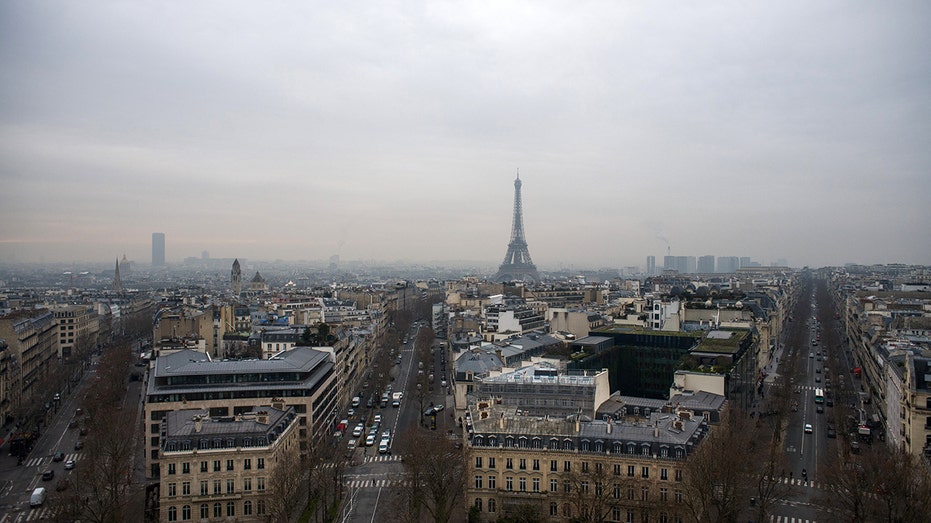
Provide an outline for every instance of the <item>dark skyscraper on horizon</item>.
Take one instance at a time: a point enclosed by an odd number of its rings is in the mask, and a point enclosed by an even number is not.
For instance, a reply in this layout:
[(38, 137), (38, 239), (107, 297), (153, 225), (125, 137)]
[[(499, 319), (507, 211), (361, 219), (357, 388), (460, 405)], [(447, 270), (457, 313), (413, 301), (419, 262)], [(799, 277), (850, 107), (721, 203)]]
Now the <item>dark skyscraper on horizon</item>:
[(152, 266), (156, 267), (165, 266), (165, 234), (156, 232), (152, 234)]
[(536, 268), (531, 259), (524, 233), (522, 214), (521, 187), (522, 183), (519, 178), (519, 171), (514, 183), (515, 190), (511, 237), (504, 260), (494, 278), (497, 281), (512, 281), (517, 280), (539, 282), (539, 276)]

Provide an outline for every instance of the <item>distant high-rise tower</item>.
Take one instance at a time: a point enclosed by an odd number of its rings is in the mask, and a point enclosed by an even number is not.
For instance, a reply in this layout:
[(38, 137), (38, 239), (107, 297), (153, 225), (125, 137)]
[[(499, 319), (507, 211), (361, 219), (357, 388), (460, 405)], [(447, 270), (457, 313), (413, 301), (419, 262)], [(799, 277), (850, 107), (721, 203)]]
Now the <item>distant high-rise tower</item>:
[(241, 267), (237, 257), (234, 261), (232, 265), (231, 276), (231, 292), (235, 295), (241, 294), (242, 290), (242, 276)]
[(705, 274), (710, 274), (715, 272), (715, 257), (712, 255), (707, 255), (699, 257), (698, 262), (698, 273)]
[(530, 257), (524, 233), (522, 214), (521, 191), (521, 182), (518, 173), (514, 183), (515, 190), (511, 237), (504, 260), (494, 278), (497, 281), (511, 281), (515, 280), (532, 281), (539, 281), (537, 270)]
[(656, 257), (650, 254), (647, 258), (647, 264), (646, 273), (648, 276), (652, 276), (656, 275)]
[(165, 233), (152, 233), (152, 267), (158, 267), (165, 265)]
[(123, 290), (121, 281), (120, 268), (120, 262), (117, 258), (115, 265), (115, 269), (113, 285), (113, 291), (117, 293), (122, 293)]

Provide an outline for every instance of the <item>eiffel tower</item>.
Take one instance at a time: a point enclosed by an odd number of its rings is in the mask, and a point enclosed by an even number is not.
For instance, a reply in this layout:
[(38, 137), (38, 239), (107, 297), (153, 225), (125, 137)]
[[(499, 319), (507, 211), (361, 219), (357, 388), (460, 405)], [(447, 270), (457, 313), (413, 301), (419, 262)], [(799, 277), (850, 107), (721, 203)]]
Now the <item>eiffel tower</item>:
[(539, 276), (536, 268), (531, 259), (524, 234), (521, 198), (521, 183), (518, 170), (517, 178), (514, 183), (515, 190), (511, 237), (504, 260), (494, 278), (495, 281), (512, 281), (517, 280), (531, 282), (539, 281)]

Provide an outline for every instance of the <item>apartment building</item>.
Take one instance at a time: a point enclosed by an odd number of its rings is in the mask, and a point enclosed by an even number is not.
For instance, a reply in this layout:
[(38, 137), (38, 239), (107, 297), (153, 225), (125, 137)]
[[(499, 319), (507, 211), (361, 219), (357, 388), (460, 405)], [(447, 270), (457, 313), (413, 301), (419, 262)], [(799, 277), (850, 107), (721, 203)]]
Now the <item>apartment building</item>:
[(211, 417), (224, 417), (241, 415), (271, 406), (282, 410), (291, 406), (297, 414), (300, 450), (305, 455), (314, 443), (320, 441), (335, 424), (338, 406), (335, 365), (332, 353), (304, 347), (298, 347), (267, 360), (215, 361), (200, 351), (184, 350), (158, 357), (151, 369), (146, 392), (145, 419), (147, 424), (146, 457), (147, 477), (156, 478), (163, 474), (160, 459), (160, 447), (161, 421), (171, 412), (194, 408), (207, 410)]
[(54, 391), (38, 389), (36, 385), (41, 378), (48, 375), (57, 358), (59, 343), (58, 323), (53, 312), (46, 309), (19, 309), (0, 318), (0, 339), (5, 341), (7, 348), (4, 352), (12, 359), (8, 362), (3, 391), (6, 397), (0, 399), (0, 406), (4, 420), (12, 419), (24, 404), (48, 401)]
[(530, 508), (552, 521), (570, 521), (596, 506), (611, 522), (650, 521), (682, 522), (685, 514), (683, 482), (685, 459), (707, 433), (706, 420), (691, 410), (678, 409), (671, 413), (655, 412), (635, 422), (611, 419), (590, 421), (581, 418), (518, 415), (516, 409), (501, 408), (492, 399), (476, 402), (466, 414), (467, 458), (466, 503), (480, 514), (481, 521), (494, 521)]
[(167, 413), (160, 424), (159, 460), (165, 471), (160, 478), (159, 501), (159, 521), (167, 523), (192, 520), (254, 522), (267, 521), (269, 513), (269, 498), (274, 495), (275, 475), (280, 467), (292, 466), (299, 461), (299, 419), (293, 408), (264, 407), (255, 411), (232, 416), (212, 417), (208, 409), (186, 409)]

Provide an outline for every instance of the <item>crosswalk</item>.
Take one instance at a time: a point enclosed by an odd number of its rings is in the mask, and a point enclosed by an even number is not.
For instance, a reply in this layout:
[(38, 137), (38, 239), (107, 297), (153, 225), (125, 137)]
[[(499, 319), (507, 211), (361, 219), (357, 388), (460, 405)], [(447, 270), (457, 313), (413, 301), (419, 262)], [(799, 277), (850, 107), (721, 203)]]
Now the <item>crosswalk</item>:
[(779, 481), (785, 484), (796, 486), (801, 486), (813, 488), (818, 489), (824, 489), (828, 488), (827, 484), (813, 481), (803, 481), (802, 479), (796, 478), (780, 477)]
[(818, 523), (814, 520), (798, 517), (791, 516), (771, 515), (769, 519), (770, 523)]
[(364, 461), (365, 463), (380, 462), (393, 462), (402, 461), (402, 457), (393, 455), (377, 455), (375, 456), (366, 456)]
[[(43, 457), (30, 458), (23, 463), (23, 466), (30, 467), (37, 467), (46, 466), (52, 463), (52, 458), (47, 456)], [(80, 459), (81, 453), (68, 453), (70, 454), (65, 454), (64, 461), (71, 460), (77, 461)], [(0, 523), (2, 523), (1, 519)]]
[(33, 521), (52, 521), (57, 517), (52, 508), (48, 506), (42, 506), (44, 507), (30, 508), (17, 513), (4, 513), (0, 519), (0, 523), (21, 523)]
[(403, 480), (387, 479), (362, 480), (358, 479), (356, 480), (351, 480), (346, 482), (346, 486), (352, 489), (367, 488), (382, 488), (399, 487), (403, 486), (407, 483)]

